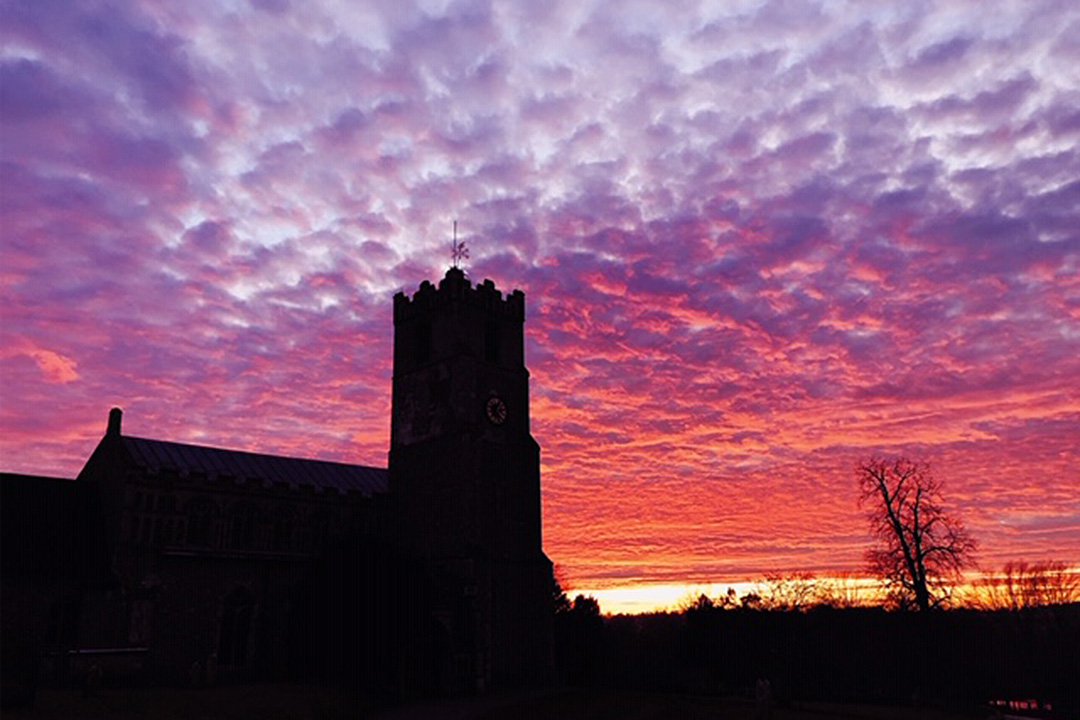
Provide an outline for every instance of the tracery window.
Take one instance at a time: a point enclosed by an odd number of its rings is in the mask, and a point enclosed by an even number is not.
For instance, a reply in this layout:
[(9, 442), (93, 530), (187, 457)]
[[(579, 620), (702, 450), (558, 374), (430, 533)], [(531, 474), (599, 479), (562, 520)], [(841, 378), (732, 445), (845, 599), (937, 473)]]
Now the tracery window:
[(205, 497), (197, 497), (189, 501), (186, 507), (187, 529), (187, 544), (196, 547), (210, 547), (213, 543), (213, 522), (217, 512), (217, 507), (212, 499)]
[(254, 549), (255, 504), (248, 500), (241, 500), (232, 505), (229, 512), (229, 546), (234, 549)]
[(295, 512), (291, 506), (283, 505), (278, 508), (275, 513), (272, 530), (271, 546), (274, 551), (283, 552), (290, 552), (293, 548), (293, 539), (295, 523)]
[(330, 536), (331, 530), (330, 526), (332, 520), (329, 512), (323, 509), (319, 509), (311, 513), (308, 518), (308, 525), (305, 533), (307, 537), (304, 549), (309, 552), (320, 552), (324, 550)]

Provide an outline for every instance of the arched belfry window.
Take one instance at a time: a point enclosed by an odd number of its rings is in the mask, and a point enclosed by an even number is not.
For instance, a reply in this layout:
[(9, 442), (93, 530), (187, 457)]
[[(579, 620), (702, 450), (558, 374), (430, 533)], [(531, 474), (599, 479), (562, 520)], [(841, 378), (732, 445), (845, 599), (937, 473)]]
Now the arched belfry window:
[(208, 497), (197, 497), (189, 501), (186, 506), (186, 513), (187, 527), (186, 540), (188, 545), (196, 547), (210, 547), (213, 543), (214, 520), (217, 513), (217, 505)]
[(501, 340), (498, 323), (488, 320), (485, 325), (484, 344), (485, 361), (489, 363), (498, 363), (501, 359), (500, 346)]
[(254, 597), (250, 591), (242, 587), (237, 587), (225, 597), (223, 601), (217, 659), (220, 666), (241, 666), (246, 662), (254, 605)]
[(425, 363), (431, 358), (432, 350), (432, 327), (430, 322), (426, 320), (419, 320), (415, 323), (414, 330), (414, 355), (416, 363)]
[(253, 502), (246, 500), (242, 500), (233, 504), (229, 510), (229, 546), (234, 549), (250, 549), (254, 547), (255, 507)]

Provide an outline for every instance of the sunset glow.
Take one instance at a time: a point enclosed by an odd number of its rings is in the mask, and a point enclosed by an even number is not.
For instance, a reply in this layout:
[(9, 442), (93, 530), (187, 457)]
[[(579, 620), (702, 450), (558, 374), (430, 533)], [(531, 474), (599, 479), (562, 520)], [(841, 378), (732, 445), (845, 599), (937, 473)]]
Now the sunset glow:
[(533, 434), (542, 447), (544, 546), (571, 588), (594, 592), (605, 610), (668, 607), (698, 589), (742, 588), (769, 572), (809, 571), (824, 576), (859, 571), (870, 539), (857, 499), (855, 463), (872, 454), (905, 454), (926, 460), (945, 483), (945, 498), (980, 544), (979, 567), (990, 571), (1010, 560), (1080, 562), (1080, 9), (1074, 0), (904, 2), (401, 2), (88, 2), (4, 2), (0, 59), (0, 470), (74, 477), (104, 432), (109, 407), (120, 406), (128, 435), (386, 467), (389, 439), (393, 293), (442, 277), (449, 264), (453, 220), (469, 248), (468, 276), (525, 291)]

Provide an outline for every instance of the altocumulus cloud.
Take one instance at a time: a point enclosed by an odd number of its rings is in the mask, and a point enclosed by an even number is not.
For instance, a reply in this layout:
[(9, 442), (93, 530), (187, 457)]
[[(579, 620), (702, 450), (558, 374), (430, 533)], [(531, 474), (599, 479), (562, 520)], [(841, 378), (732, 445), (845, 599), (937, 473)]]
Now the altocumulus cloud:
[(992, 564), (1015, 557), (1080, 561), (1080, 509), (1076, 504), (1080, 396), (1080, 10), (1069, 0), (977, 3), (597, 2), (380, 2), (347, 11), (330, 2), (4, 2), (1, 91), (3, 457), (8, 470), (73, 474), (99, 435), (107, 405), (124, 405), (130, 433), (382, 465), (388, 437), (391, 293), (442, 273), (451, 219), (457, 218), (471, 246), (469, 273), (528, 293), (535, 432), (544, 448), (545, 547), (578, 586), (734, 579), (772, 569), (842, 569), (857, 566), (865, 538), (853, 497), (851, 467), (869, 452), (908, 452), (932, 459)]

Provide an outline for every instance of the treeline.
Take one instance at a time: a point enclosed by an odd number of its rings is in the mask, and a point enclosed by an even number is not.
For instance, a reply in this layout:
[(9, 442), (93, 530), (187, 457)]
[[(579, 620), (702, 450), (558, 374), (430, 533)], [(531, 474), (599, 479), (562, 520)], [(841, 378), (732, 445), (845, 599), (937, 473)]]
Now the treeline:
[[(763, 610), (804, 610), (818, 606), (845, 608), (864, 606), (883, 606), (889, 609), (904, 609), (910, 607), (886, 591), (874, 579), (852, 574), (843, 574), (822, 578), (806, 572), (768, 574), (753, 585), (753, 589), (739, 596), (731, 588), (717, 598), (702, 596), (688, 598), (679, 609), (684, 610), (696, 604), (710, 604), (729, 609), (739, 607)], [(1080, 572), (1064, 563), (1055, 561), (1025, 562), (1008, 562), (1001, 570), (983, 574), (966, 583), (952, 586), (938, 583), (936, 590), (940, 597), (939, 607), (991, 610), (1002, 609), (1010, 610), (1080, 602)]]
[(975, 608), (1016, 610), (1042, 606), (1067, 604), (1080, 602), (1080, 573), (1061, 562), (1048, 561), (1031, 563), (1021, 561), (1007, 563), (1001, 571), (981, 578), (959, 595), (961, 604)]
[(555, 645), (562, 680), (566, 684), (660, 691), (752, 696), (757, 679), (768, 679), (777, 704), (816, 700), (909, 705), (913, 702), (973, 710), (994, 700), (1035, 699), (1056, 707), (1054, 717), (1074, 717), (1080, 710), (1076, 669), (1080, 664), (1080, 603), (1047, 604), (1045, 595), (1017, 592), (1024, 585), (1008, 579), (1041, 575), (1027, 570), (996, 579), (995, 594), (982, 594), (983, 609), (956, 606), (926, 613), (862, 605), (851, 600), (860, 593), (840, 593), (841, 603), (824, 603), (826, 590), (836, 599), (836, 588), (807, 576), (774, 577), (759, 584), (759, 590), (736, 598), (733, 591), (716, 599), (700, 596), (677, 611), (631, 616), (603, 616), (592, 597), (556, 598)]

